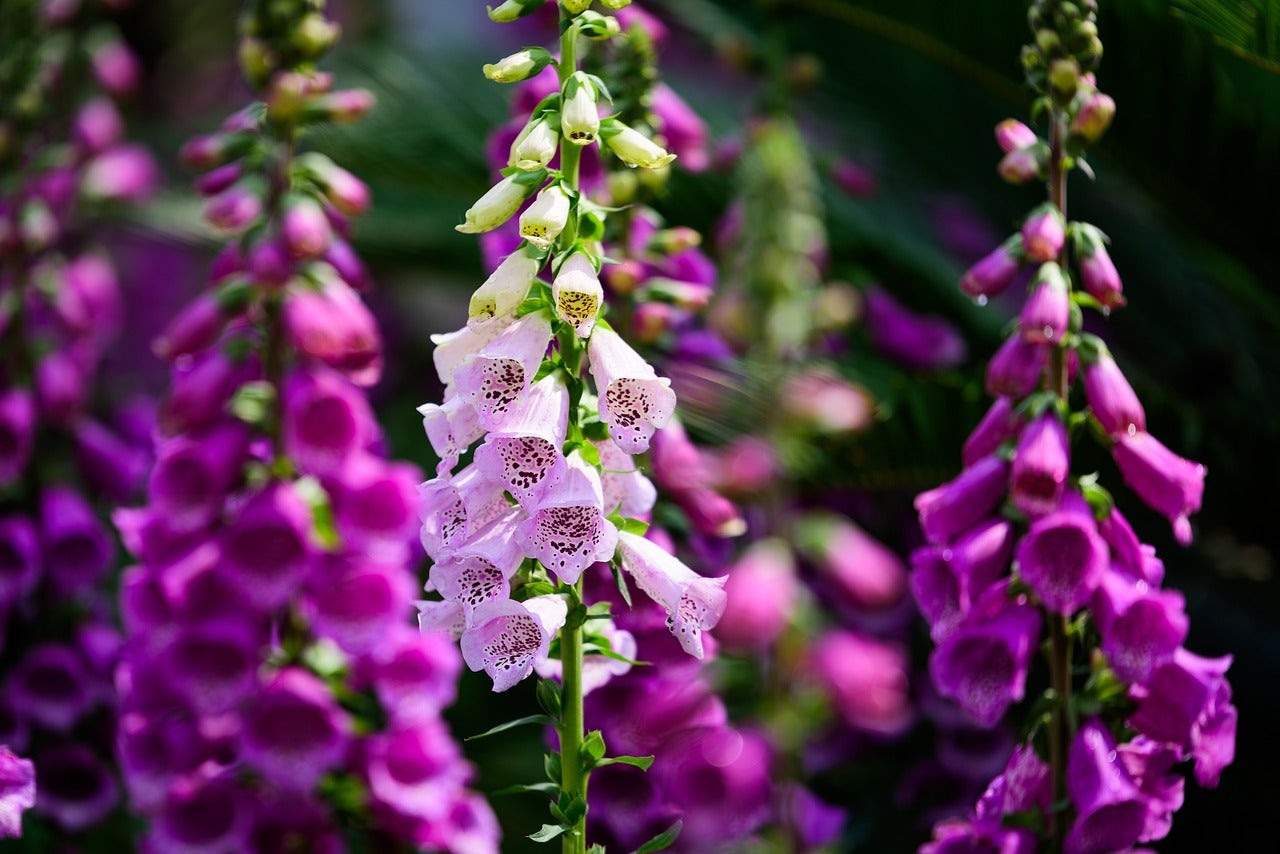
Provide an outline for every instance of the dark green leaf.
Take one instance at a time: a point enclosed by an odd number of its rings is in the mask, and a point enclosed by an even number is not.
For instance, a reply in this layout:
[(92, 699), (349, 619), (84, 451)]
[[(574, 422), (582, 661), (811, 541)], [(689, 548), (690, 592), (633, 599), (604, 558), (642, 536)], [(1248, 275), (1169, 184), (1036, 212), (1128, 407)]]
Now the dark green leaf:
[(535, 724), (551, 724), (555, 722), (548, 715), (537, 714), (506, 722), (498, 725), (482, 733), (468, 737), (464, 741), (471, 741), (486, 737), (524, 725)]
[(554, 720), (558, 720), (561, 714), (562, 707), (560, 685), (552, 679), (540, 679), (536, 687), (536, 698), (541, 708)]
[(633, 766), (647, 771), (654, 761), (654, 755), (644, 756), (635, 756), (625, 755), (621, 756), (603, 758), (596, 763), (596, 767), (600, 767), (612, 764), (624, 764)]
[(555, 795), (559, 792), (559, 786), (551, 782), (543, 782), (545, 783), (523, 784), (519, 784), (505, 787), (489, 794), (492, 796), (499, 796), (519, 793), (534, 792)]
[(552, 840), (568, 831), (570, 829), (561, 825), (556, 825), (544, 824), (540, 830), (532, 834), (528, 835), (528, 838), (536, 842), (544, 843)]
[(667, 849), (678, 837), (683, 825), (682, 821), (678, 820), (666, 830), (654, 837), (631, 854), (648, 854), (652, 852)]
[(585, 768), (590, 769), (604, 756), (606, 749), (602, 734), (599, 730), (592, 730), (587, 736), (580, 749), (580, 755)]

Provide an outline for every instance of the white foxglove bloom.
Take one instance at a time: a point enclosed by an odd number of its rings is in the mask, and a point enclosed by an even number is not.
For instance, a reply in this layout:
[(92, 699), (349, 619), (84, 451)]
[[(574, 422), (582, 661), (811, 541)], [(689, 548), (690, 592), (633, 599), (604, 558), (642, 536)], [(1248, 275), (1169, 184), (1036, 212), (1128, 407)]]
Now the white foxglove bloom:
[(568, 195), (558, 182), (545, 188), (519, 218), (519, 235), (541, 250), (547, 250), (567, 224), (570, 212), (570, 201)]
[(552, 61), (551, 53), (544, 48), (534, 47), (525, 49), (506, 57), (493, 64), (485, 64), (482, 71), (488, 79), (500, 83), (509, 83), (523, 81), (541, 72)]
[(600, 128), (600, 121), (597, 103), (597, 94), (593, 84), (580, 72), (575, 72), (566, 84), (565, 90), (567, 94), (562, 107), (561, 120), (562, 137), (576, 145), (585, 146), (595, 141)]
[(508, 166), (528, 172), (537, 171), (546, 167), (556, 153), (559, 137), (558, 133), (549, 119), (541, 118), (528, 122), (513, 142), (510, 151)]
[(512, 408), (502, 429), (491, 433), (475, 453), (475, 467), (488, 479), (505, 487), (522, 507), (530, 507), (541, 498), (548, 487), (562, 476), (565, 464), (561, 449), (566, 439), (569, 404), (568, 390), (558, 374), (551, 374), (533, 384), (527, 393)]
[(489, 231), (503, 224), (517, 212), (527, 195), (527, 187), (516, 181), (516, 176), (509, 176), (495, 185), (478, 200), (465, 214), (465, 223), (455, 226), (457, 231), (465, 233), (479, 233)]
[(522, 603), (507, 599), (491, 600), (476, 608), (472, 617), (472, 626), (464, 631), (461, 638), (461, 649), (465, 663), (474, 671), (484, 670), (493, 680), (495, 693), (505, 691), (527, 677), (535, 666), (548, 658), (551, 639), (563, 624), (567, 615), (567, 605), (562, 597), (553, 594), (531, 598)]
[(544, 313), (538, 312), (518, 319), (478, 353), (469, 357), (455, 370), (454, 377), (458, 396), (475, 408), (480, 426), (486, 430), (501, 429), (513, 404), (526, 392), (541, 363), (551, 339), (551, 325)]
[(522, 521), (524, 514), (517, 509), (513, 509), (492, 523), (476, 537), (457, 550), (449, 560), (438, 562), (431, 568), (427, 589), (437, 591), (447, 600), (457, 601), (461, 604), (467, 624), (471, 625), (475, 609), (493, 599), (510, 599), (510, 580), (521, 564), (523, 555), (515, 544), (513, 536), (515, 525)]
[(479, 288), (472, 295), (469, 306), (468, 328), (478, 330), (492, 323), (498, 319), (512, 316), (526, 297), (534, 279), (542, 265), (541, 261), (531, 257), (523, 251), (518, 250), (507, 257)]
[(634, 457), (624, 452), (611, 441), (592, 441), (599, 454), (602, 470), (603, 510), (608, 515), (616, 511), (624, 517), (633, 518), (647, 518), (656, 501), (656, 489), (653, 483), (638, 470)]
[(436, 473), (446, 473), (451, 470), (468, 447), (483, 434), (476, 411), (469, 403), (447, 390), (443, 404), (424, 404), (417, 409), (423, 417), (424, 430), (440, 461)]
[(553, 283), (552, 294), (557, 314), (561, 319), (573, 326), (578, 336), (584, 338), (590, 336), (595, 326), (603, 299), (603, 290), (595, 268), (589, 256), (581, 252), (576, 252), (561, 265)]
[(675, 409), (676, 398), (668, 379), (658, 377), (652, 367), (611, 329), (599, 328), (592, 336), (589, 344), (590, 366), (599, 396), (599, 415), (608, 427), (613, 442), (626, 454), (642, 453), (648, 449), (653, 432), (668, 423)]
[(501, 482), (487, 479), (476, 465), (465, 468), (454, 476), (441, 475), (418, 486), (418, 511), (422, 524), (420, 535), (424, 549), (434, 562), (448, 560), (495, 521), (512, 510), (503, 493), (504, 487)]
[(712, 629), (723, 614), (727, 603), (727, 596), (723, 589), (726, 577), (710, 578), (700, 576), (654, 542), (633, 534), (624, 532), (619, 535), (618, 550), (622, 569), (630, 574), (642, 591), (664, 607), (668, 615), (666, 623), (685, 651), (699, 660), (703, 657), (702, 631)]
[(650, 169), (660, 168), (672, 162), (677, 157), (636, 130), (618, 122), (611, 122), (613, 130), (601, 134), (610, 149), (621, 159), (629, 165)]
[(595, 562), (609, 560), (615, 551), (618, 540), (618, 530), (604, 515), (602, 508), (602, 489), (598, 472), (575, 452), (566, 461), (565, 475), (547, 489), (539, 501), (529, 509), (529, 518), (516, 528), (516, 539), (527, 556), (534, 558), (566, 584), (575, 584), (584, 570)]
[(453, 384), (454, 371), (469, 357), (477, 353), (502, 333), (514, 320), (513, 316), (497, 315), (492, 322), (479, 325), (475, 328), (465, 327), (450, 333), (433, 334), (430, 339), (435, 346), (433, 354), (433, 361), (440, 379), (445, 386), (447, 395)]

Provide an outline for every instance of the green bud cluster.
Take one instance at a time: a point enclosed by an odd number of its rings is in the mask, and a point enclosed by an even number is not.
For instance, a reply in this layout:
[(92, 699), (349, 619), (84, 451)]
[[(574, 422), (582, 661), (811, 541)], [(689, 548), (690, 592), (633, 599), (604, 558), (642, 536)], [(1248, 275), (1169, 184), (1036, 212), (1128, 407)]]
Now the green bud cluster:
[(340, 36), (340, 26), (324, 16), (325, 0), (251, 0), (246, 6), (239, 23), (241, 38), (239, 55), (242, 73), (256, 89), (261, 89), (277, 70), (304, 68), (328, 51)]
[(1028, 21), (1034, 40), (1023, 49), (1022, 60), (1028, 80), (1037, 91), (1050, 95), (1059, 106), (1069, 103), (1076, 94), (1082, 78), (1096, 69), (1102, 57), (1102, 44), (1098, 36), (1096, 18), (1098, 9), (1096, 0), (1033, 0), (1028, 13)]

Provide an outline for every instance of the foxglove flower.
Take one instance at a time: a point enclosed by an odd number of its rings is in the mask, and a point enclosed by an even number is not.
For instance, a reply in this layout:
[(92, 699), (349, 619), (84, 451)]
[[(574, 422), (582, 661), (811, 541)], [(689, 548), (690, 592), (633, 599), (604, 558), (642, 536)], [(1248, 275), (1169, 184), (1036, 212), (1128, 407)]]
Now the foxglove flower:
[(1034, 211), (1023, 224), (1021, 231), (1023, 250), (1030, 261), (1040, 263), (1055, 261), (1062, 251), (1065, 241), (1065, 224), (1061, 213), (1053, 206), (1046, 203)]
[(1132, 388), (1110, 355), (1105, 351), (1094, 361), (1086, 363), (1083, 370), (1083, 382), (1086, 398), (1094, 415), (1105, 430), (1114, 435), (1144, 432), (1146, 428), (1145, 412)]
[(459, 397), (476, 409), (478, 423), (486, 430), (500, 429), (504, 425), (512, 406), (528, 389), (551, 339), (550, 322), (543, 313), (534, 313), (517, 320), (478, 353), (467, 358), (454, 372)]
[(601, 136), (610, 149), (626, 164), (647, 169), (657, 169), (667, 165), (675, 160), (676, 156), (636, 130), (612, 119), (601, 132)]
[(612, 330), (601, 328), (592, 335), (589, 347), (592, 374), (599, 392), (600, 418), (608, 425), (611, 438), (620, 449), (629, 454), (641, 453), (648, 449), (654, 430), (666, 426), (675, 408), (675, 396), (668, 379), (658, 378), (654, 370)]
[(1125, 682), (1143, 684), (1148, 682), (1154, 669), (1169, 660), (1185, 639), (1188, 631), (1188, 623), (1181, 594), (1152, 588), (1147, 582), (1128, 573), (1112, 570), (1105, 573), (1094, 597), (1092, 609), (1102, 640), (1102, 648), (1113, 671)]
[(570, 199), (560, 183), (555, 183), (542, 190), (532, 204), (521, 214), (519, 222), (519, 236), (540, 250), (547, 250), (567, 224), (570, 211)]
[(1132, 435), (1120, 434), (1112, 448), (1112, 454), (1125, 482), (1148, 506), (1166, 516), (1172, 524), (1175, 537), (1183, 546), (1191, 542), (1192, 536), (1189, 516), (1200, 509), (1206, 470), (1204, 466), (1176, 455), (1147, 432), (1137, 432)]
[(1107, 309), (1121, 307), (1126, 304), (1121, 280), (1113, 262), (1101, 240), (1094, 242), (1080, 254), (1079, 260), (1081, 280), (1086, 291)]
[(1067, 332), (1070, 316), (1070, 306), (1069, 291), (1061, 270), (1055, 262), (1049, 262), (1042, 266), (1033, 283), (1031, 293), (1023, 307), (1020, 318), (1021, 335), (1031, 344), (1058, 344)]
[(655, 486), (637, 467), (634, 456), (627, 454), (611, 441), (593, 442), (601, 461), (602, 507), (607, 516), (616, 512), (624, 517), (635, 518), (647, 518), (655, 503), (657, 494)]
[(982, 459), (967, 468), (954, 480), (918, 495), (913, 502), (920, 517), (920, 523), (929, 542), (938, 545), (946, 544), (991, 513), (1004, 495), (1009, 469), (1009, 465), (994, 454)]
[(618, 548), (621, 565), (648, 596), (663, 606), (667, 613), (667, 626), (686, 652), (698, 659), (703, 657), (702, 631), (712, 629), (723, 614), (727, 604), (727, 597), (724, 591), (726, 579), (700, 577), (660, 546), (640, 536), (624, 532), (618, 534)]
[(574, 72), (565, 87), (561, 116), (561, 130), (563, 137), (574, 145), (583, 146), (595, 141), (600, 128), (596, 89), (582, 72)]
[(529, 508), (529, 517), (516, 528), (516, 537), (525, 553), (537, 560), (566, 584), (574, 584), (586, 568), (595, 562), (609, 560), (618, 544), (617, 528), (604, 517), (602, 491), (599, 473), (575, 454), (567, 460), (564, 478), (544, 492), (541, 498)]
[(903, 732), (913, 721), (907, 654), (902, 645), (843, 630), (829, 632), (820, 638), (813, 649), (814, 665), (818, 676), (845, 722), (856, 729), (884, 735), (894, 735)]
[(1064, 841), (1064, 851), (1074, 854), (1096, 854), (1127, 849), (1138, 841), (1146, 825), (1148, 808), (1144, 797), (1127, 772), (1123, 763), (1118, 761), (1115, 741), (1099, 720), (1091, 719), (1082, 725), (1071, 746), (1067, 769), (1067, 788), (1077, 811), (1077, 816)]
[(292, 597), (309, 567), (313, 547), (309, 541), (312, 513), (291, 485), (276, 483), (248, 498), (224, 533), (221, 540), (222, 566), (236, 581), (250, 603), (263, 612), (282, 604)]
[(512, 144), (507, 166), (517, 168), (523, 171), (536, 171), (546, 167), (556, 153), (559, 141), (559, 135), (548, 118), (530, 119)]
[(34, 765), (30, 760), (19, 757), (6, 746), (0, 746), (0, 838), (20, 838), (22, 834), (22, 813), (34, 805), (36, 798), (36, 782)]
[(523, 251), (517, 251), (508, 256), (472, 296), (470, 300), (468, 326), (474, 330), (492, 322), (496, 318), (505, 318), (513, 315), (528, 293), (533, 281), (542, 265), (540, 261)]
[(490, 231), (502, 225), (518, 211), (528, 193), (526, 186), (518, 182), (515, 176), (510, 176), (497, 183), (476, 202), (465, 214), (465, 223), (455, 226), (456, 231), (467, 233), (478, 233)]
[(1021, 250), (1021, 236), (1015, 236), (973, 265), (962, 277), (960, 285), (962, 292), (976, 298), (988, 298), (998, 295), (1008, 288), (1021, 268), (1021, 260), (1018, 254)]
[(553, 281), (552, 296), (558, 317), (571, 326), (579, 337), (584, 338), (591, 336), (603, 301), (603, 292), (594, 263), (584, 252), (576, 252), (562, 263)]
[(562, 596), (549, 595), (531, 598), (522, 603), (506, 599), (492, 600), (475, 609), (472, 626), (463, 632), (461, 642), (462, 653), (467, 666), (474, 671), (484, 670), (493, 680), (495, 693), (507, 690), (531, 674), (535, 664), (547, 658), (552, 638), (564, 622), (567, 607)]
[(1020, 434), (1025, 423), (1023, 417), (1015, 412), (1012, 401), (1007, 397), (997, 397), (988, 411), (966, 440), (962, 453), (962, 461), (966, 466), (973, 465), (976, 461), (997, 451), (1007, 442), (1015, 438)]
[(429, 588), (437, 591), (447, 600), (455, 601), (461, 604), (466, 622), (471, 625), (476, 607), (493, 600), (504, 600), (510, 597), (510, 580), (525, 556), (514, 544), (522, 514), (514, 512), (494, 522), (480, 534), (458, 549), (449, 559), (436, 563), (431, 570)]
[(491, 433), (475, 453), (475, 467), (485, 477), (506, 487), (521, 505), (527, 508), (539, 500), (548, 488), (563, 476), (565, 464), (561, 449), (565, 441), (568, 420), (569, 394), (561, 378), (551, 375), (535, 383), (512, 410), (502, 430)]
[(1019, 577), (1025, 581), (1049, 611), (1068, 616), (1085, 604), (1102, 581), (1107, 568), (1108, 550), (1100, 535), (1088, 506), (1077, 493), (1065, 494), (1059, 509), (1033, 521), (1017, 549), (1017, 566)]
[(729, 571), (724, 589), (726, 600), (725, 610), (717, 626), (717, 637), (727, 646), (742, 649), (764, 650), (770, 647), (787, 627), (795, 611), (800, 592), (794, 558), (785, 544), (778, 540), (765, 540), (754, 544), (742, 555)]
[(1046, 412), (1028, 424), (1022, 431), (1011, 468), (1009, 488), (1011, 500), (1018, 509), (1032, 517), (1043, 516), (1055, 510), (1061, 501), (1070, 466), (1070, 451), (1066, 428), (1054, 412)]
[(1018, 400), (1026, 397), (1036, 389), (1047, 364), (1047, 352), (1045, 347), (1029, 343), (1022, 335), (1014, 335), (1007, 338), (990, 360), (986, 371), (985, 390), (991, 397), (1005, 397)]
[(266, 685), (259, 689), (246, 709), (242, 739), (244, 759), (268, 780), (289, 792), (307, 792), (314, 788), (322, 773), (340, 764), (346, 750), (351, 723), (346, 713), (340, 709), (328, 688), (317, 677), (300, 668), (287, 668), (278, 672)]

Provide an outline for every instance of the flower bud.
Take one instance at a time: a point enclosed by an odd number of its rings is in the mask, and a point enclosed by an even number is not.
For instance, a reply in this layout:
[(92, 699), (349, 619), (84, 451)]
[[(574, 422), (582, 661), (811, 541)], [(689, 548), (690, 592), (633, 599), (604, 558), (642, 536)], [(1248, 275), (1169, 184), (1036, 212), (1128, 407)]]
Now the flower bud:
[(547, 250), (567, 224), (570, 212), (570, 200), (561, 183), (554, 183), (543, 190), (534, 201), (521, 215), (519, 221), (519, 235), (540, 250)]
[(1047, 148), (1041, 144), (1037, 144), (1026, 148), (1017, 149), (1006, 154), (997, 167), (998, 175), (1007, 182), (1016, 185), (1027, 183), (1036, 179), (1041, 175), (1047, 162)]
[(195, 189), (203, 196), (214, 196), (226, 190), (239, 180), (243, 174), (243, 169), (239, 163), (230, 163), (216, 168), (202, 176), (195, 182)]
[(257, 138), (251, 133), (243, 131), (239, 132), (210, 134), (192, 138), (180, 149), (179, 158), (189, 168), (207, 169), (223, 165), (244, 155), (253, 148)]
[(138, 202), (150, 195), (158, 181), (158, 173), (154, 162), (146, 149), (136, 145), (122, 145), (107, 150), (97, 155), (85, 165), (81, 178), (81, 190), (89, 199)]
[(468, 325), (474, 329), (493, 319), (512, 316), (526, 297), (534, 279), (542, 265), (541, 261), (531, 257), (524, 251), (518, 250), (507, 257), (472, 296), (470, 301)]
[(73, 134), (77, 143), (87, 151), (96, 153), (105, 149), (120, 139), (123, 133), (123, 122), (113, 103), (107, 97), (95, 97), (81, 106), (74, 119)]
[(242, 181), (224, 191), (209, 201), (204, 210), (205, 219), (214, 226), (232, 232), (242, 231), (258, 218), (262, 210), (262, 202), (255, 182)]
[(1062, 103), (1069, 102), (1075, 95), (1080, 83), (1080, 64), (1073, 58), (1059, 58), (1052, 61), (1049, 66), (1048, 73), (1048, 79), (1049, 85), (1055, 97)]
[(557, 315), (573, 327), (579, 337), (586, 338), (590, 336), (595, 325), (603, 299), (603, 290), (591, 258), (583, 252), (574, 252), (561, 266), (553, 282), (552, 295)]
[(1010, 285), (1020, 269), (1021, 263), (1019, 252), (1021, 245), (1021, 237), (1016, 235), (969, 268), (961, 279), (960, 287), (963, 292), (975, 298), (986, 298), (997, 295), (1002, 292)]
[(87, 390), (85, 371), (66, 350), (56, 350), (47, 354), (37, 364), (34, 371), (35, 386), (42, 414), (51, 423), (62, 426), (70, 425), (83, 410), (87, 395)]
[(1022, 337), (1031, 344), (1054, 344), (1061, 341), (1067, 331), (1070, 318), (1070, 300), (1068, 288), (1061, 270), (1055, 262), (1049, 262), (1042, 265), (1033, 284), (1031, 293), (1022, 309), (1020, 323)]
[(995, 127), (995, 134), (997, 142), (1001, 149), (1007, 153), (1030, 147), (1040, 140), (1037, 135), (1028, 126), (1017, 120), (1010, 118), (1002, 121)]
[(127, 46), (116, 37), (101, 42), (91, 49), (91, 63), (94, 75), (105, 90), (114, 95), (124, 95), (132, 91), (137, 85), (142, 73), (140, 63)]
[(631, 4), (632, 0), (600, 0), (602, 6), (614, 10), (623, 9)]
[(503, 58), (494, 64), (485, 64), (482, 69), (487, 79), (501, 83), (511, 83), (526, 80), (540, 73), (552, 60), (551, 52), (542, 47), (530, 47)]
[(544, 118), (529, 122), (516, 138), (512, 144), (507, 165), (527, 172), (536, 171), (546, 167), (555, 154), (558, 146), (558, 134), (549, 121)]
[(1065, 242), (1065, 225), (1061, 213), (1049, 202), (1038, 207), (1025, 221), (1021, 230), (1023, 247), (1028, 259), (1034, 262), (1040, 263), (1057, 260)]
[(1103, 351), (1096, 361), (1085, 363), (1083, 381), (1086, 399), (1094, 415), (1109, 435), (1132, 434), (1146, 430), (1144, 409), (1132, 388), (1109, 353)]
[(644, 344), (656, 343), (675, 323), (678, 313), (674, 307), (666, 303), (656, 302), (645, 302), (637, 306), (631, 318), (631, 329), (637, 342)]
[(1047, 362), (1047, 352), (1045, 347), (1029, 343), (1018, 333), (1007, 338), (988, 363), (984, 389), (993, 397), (1006, 396), (1020, 401), (1036, 389)]
[(567, 15), (571, 17), (578, 15), (585, 11), (590, 7), (592, 0), (560, 0), (562, 7)]
[(582, 72), (575, 72), (565, 85), (561, 119), (562, 136), (576, 145), (583, 146), (595, 141), (601, 125), (597, 105), (597, 94), (594, 86)]
[(491, 7), (486, 8), (491, 21), (502, 23), (510, 22), (535, 12), (545, 4), (546, 0), (506, 0), (501, 5), (495, 8)]
[(232, 281), (213, 294), (205, 293), (198, 296), (181, 311), (170, 323), (163, 334), (153, 343), (152, 348), (157, 357), (167, 361), (201, 350), (211, 345), (219, 336), (228, 319), (244, 310), (251, 293), (246, 283), (239, 281)]
[(269, 239), (258, 243), (248, 252), (247, 271), (255, 283), (270, 286), (281, 286), (292, 276), (292, 261), (288, 250), (279, 240)]
[(878, 183), (875, 175), (869, 168), (855, 161), (842, 158), (831, 167), (831, 177), (837, 188), (853, 199), (867, 199), (874, 196), (878, 188)]
[(1009, 492), (1012, 502), (1019, 510), (1033, 518), (1043, 516), (1057, 509), (1070, 471), (1070, 443), (1065, 426), (1054, 412), (1047, 411), (1025, 427), (1019, 440), (1011, 468)]
[(362, 89), (351, 89), (328, 93), (312, 99), (304, 108), (302, 115), (303, 119), (309, 121), (330, 121), (338, 123), (351, 123), (360, 119), (372, 109), (376, 100), (372, 92)]
[(628, 165), (649, 169), (658, 169), (669, 164), (676, 159), (676, 155), (669, 152), (641, 133), (615, 120), (609, 120), (602, 126), (601, 135), (611, 150)]
[(455, 226), (456, 231), (464, 233), (477, 233), (489, 231), (501, 225), (516, 213), (528, 193), (526, 186), (517, 182), (514, 175), (503, 179), (482, 196), (465, 214), (465, 223)]
[(771, 539), (754, 544), (731, 568), (724, 588), (727, 598), (725, 611), (716, 628), (716, 636), (727, 645), (740, 649), (767, 649), (784, 631), (795, 609), (800, 591), (794, 560), (788, 547), (781, 540)]
[(1095, 92), (1084, 101), (1071, 121), (1070, 129), (1071, 133), (1089, 143), (1097, 142), (1110, 126), (1115, 113), (1116, 106), (1114, 101), (1110, 96), (1100, 92)]
[(327, 19), (321, 14), (314, 12), (304, 15), (291, 32), (291, 41), (306, 58), (316, 58), (329, 49), (336, 41), (341, 33), (340, 25)]
[(312, 258), (321, 255), (328, 249), (333, 237), (333, 230), (320, 204), (309, 195), (291, 194), (285, 201), (282, 222), (282, 236), (284, 243), (294, 258)]
[(1081, 236), (1077, 242), (1077, 255), (1081, 280), (1084, 289), (1108, 310), (1124, 306), (1126, 302), (1122, 292), (1122, 283), (1114, 264), (1108, 253), (1101, 233), (1089, 226), (1083, 226), (1078, 230)]

